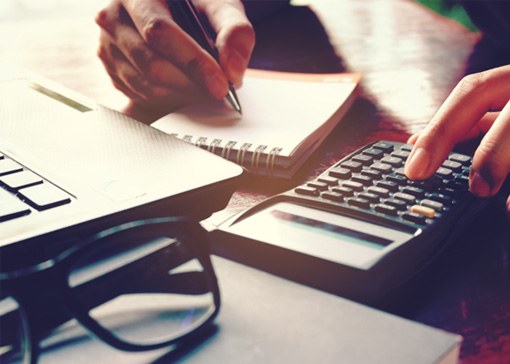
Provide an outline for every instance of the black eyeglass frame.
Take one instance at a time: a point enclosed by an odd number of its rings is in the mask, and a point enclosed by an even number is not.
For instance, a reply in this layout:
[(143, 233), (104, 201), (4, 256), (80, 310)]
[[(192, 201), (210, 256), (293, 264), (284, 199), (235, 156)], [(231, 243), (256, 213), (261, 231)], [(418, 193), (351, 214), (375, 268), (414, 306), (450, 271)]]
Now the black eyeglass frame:
[[(214, 320), (218, 313), (221, 303), (219, 287), (212, 263), (210, 258), (207, 232), (198, 222), (184, 217), (176, 216), (172, 217), (162, 217), (128, 222), (102, 231), (82, 240), (54, 257), (36, 265), (13, 271), (0, 274), (0, 284), (7, 286), (6, 291), (17, 301), (26, 320), (22, 325), (30, 329), (34, 326), (30, 323), (37, 317), (37, 307), (30, 303), (30, 295), (15, 288), (37, 277), (41, 280), (53, 279), (53, 286), (55, 292), (60, 292), (60, 303), (67, 312), (67, 317), (61, 317), (62, 322), (54, 322), (49, 325), (53, 328), (73, 318), (77, 320), (87, 331), (107, 344), (120, 350), (133, 352), (153, 350), (178, 344), (187, 341), (197, 335)], [(204, 321), (190, 331), (178, 337), (157, 343), (147, 344), (137, 344), (125, 341), (117, 337), (110, 331), (102, 326), (83, 309), (70, 291), (68, 280), (71, 264), (94, 243), (101, 243), (106, 239), (136, 229), (138, 234), (142, 234), (146, 237), (168, 237), (184, 243), (192, 250), (193, 255), (201, 264), (206, 282), (213, 296), (214, 310)], [(29, 341), (28, 345), (31, 349), (31, 363), (36, 363), (38, 355), (38, 342), (44, 336), (40, 333), (28, 332)]]

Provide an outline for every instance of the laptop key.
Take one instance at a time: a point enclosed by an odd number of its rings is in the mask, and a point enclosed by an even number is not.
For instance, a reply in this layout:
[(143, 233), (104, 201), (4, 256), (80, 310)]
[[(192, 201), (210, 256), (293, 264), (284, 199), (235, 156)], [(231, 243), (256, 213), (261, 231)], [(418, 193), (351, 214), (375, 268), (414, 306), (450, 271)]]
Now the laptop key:
[(36, 185), (30, 187), (24, 188), (19, 191), (20, 196), (29, 204), (35, 208), (39, 210), (43, 210), (66, 204), (71, 201), (70, 197), (67, 193), (55, 186), (49, 183), (44, 183)]
[(17, 163), (10, 159), (2, 158), (4, 159), (0, 159), (0, 176), (6, 175), (12, 173), (18, 172), (24, 169), (23, 168), (23, 167)]
[(0, 177), (0, 183), (2, 184), (10, 190), (13, 191), (26, 187), (41, 183), (43, 182), (42, 178), (32, 172), (27, 170), (24, 170), (19, 172), (10, 174)]
[(31, 212), (30, 208), (16, 197), (10, 193), (0, 188), (0, 221), (3, 221), (19, 217), (30, 213)]

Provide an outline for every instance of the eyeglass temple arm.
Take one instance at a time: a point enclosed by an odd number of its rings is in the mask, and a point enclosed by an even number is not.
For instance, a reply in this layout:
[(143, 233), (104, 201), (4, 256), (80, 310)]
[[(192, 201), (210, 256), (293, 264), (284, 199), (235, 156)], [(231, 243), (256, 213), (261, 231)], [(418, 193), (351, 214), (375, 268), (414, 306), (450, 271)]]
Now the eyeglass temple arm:
[(77, 296), (87, 298), (86, 302), (80, 299), (80, 304), (89, 309), (100, 305), (123, 294), (131, 294), (156, 293), (198, 295), (210, 292), (211, 288), (207, 278), (207, 273), (203, 271), (191, 271), (172, 274), (171, 269), (190, 261), (193, 257), (186, 257), (176, 252), (160, 249), (135, 261), (72, 288)]

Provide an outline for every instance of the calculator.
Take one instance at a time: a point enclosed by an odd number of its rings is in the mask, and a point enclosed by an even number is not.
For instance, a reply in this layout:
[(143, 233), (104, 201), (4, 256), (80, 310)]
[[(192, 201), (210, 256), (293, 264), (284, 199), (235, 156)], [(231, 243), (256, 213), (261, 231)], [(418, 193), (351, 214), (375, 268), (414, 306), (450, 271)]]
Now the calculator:
[(452, 152), (432, 177), (425, 180), (409, 180), (404, 173), (404, 165), (413, 145), (389, 141), (376, 141), (357, 150), (333, 165), (316, 178), (283, 193), (273, 196), (228, 220), (211, 233), (212, 247), (214, 253), (329, 292), (370, 304), (375, 304), (409, 280), (432, 262), (476, 216), (486, 209), (491, 200), (476, 198), (467, 190), (471, 156)]

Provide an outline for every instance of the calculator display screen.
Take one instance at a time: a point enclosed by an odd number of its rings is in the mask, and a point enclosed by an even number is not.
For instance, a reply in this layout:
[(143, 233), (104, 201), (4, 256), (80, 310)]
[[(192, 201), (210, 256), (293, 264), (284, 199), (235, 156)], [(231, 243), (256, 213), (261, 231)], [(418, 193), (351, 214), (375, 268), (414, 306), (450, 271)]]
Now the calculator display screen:
[(316, 219), (302, 216), (279, 210), (272, 210), (271, 213), (274, 217), (297, 224), (310, 229), (318, 231), (324, 234), (329, 234), (350, 242), (365, 244), (374, 244), (383, 247), (393, 243), (393, 240), (390, 240), (383, 237), (373, 235), (368, 233), (347, 228), (347, 227)]
[(228, 232), (242, 239), (244, 237), (256, 241), (337, 263), (361, 269), (368, 269), (396, 248), (412, 238), (413, 234), (382, 226), (347, 216), (287, 202), (278, 202), (240, 219), (229, 225)]

